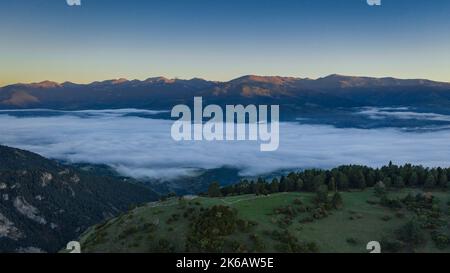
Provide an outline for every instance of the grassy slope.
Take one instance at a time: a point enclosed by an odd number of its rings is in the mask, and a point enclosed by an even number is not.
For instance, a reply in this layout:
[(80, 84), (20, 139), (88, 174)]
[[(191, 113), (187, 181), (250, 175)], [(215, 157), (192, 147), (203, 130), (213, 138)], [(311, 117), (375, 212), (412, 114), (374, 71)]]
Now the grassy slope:
[[(310, 223), (302, 224), (298, 221), (307, 214), (299, 214), (288, 228), (290, 232), (302, 240), (316, 242), (322, 252), (366, 252), (366, 244), (370, 241), (381, 241), (384, 236), (390, 235), (410, 218), (411, 213), (404, 209), (405, 217), (397, 217), (395, 212), (387, 208), (367, 203), (367, 200), (375, 199), (372, 190), (360, 192), (343, 192), (344, 208), (333, 212), (332, 216)], [(84, 234), (80, 240), (83, 252), (150, 252), (162, 237), (174, 244), (176, 252), (184, 252), (185, 235), (188, 229), (188, 220), (182, 216), (185, 210), (175, 198), (168, 201), (146, 205), (112, 220), (104, 225), (93, 227)], [(315, 194), (307, 193), (280, 193), (267, 196), (257, 197), (253, 195), (249, 195), (220, 198), (208, 198), (200, 197), (188, 202), (188, 207), (202, 206), (225, 205), (236, 208), (241, 219), (250, 220), (259, 223), (252, 232), (258, 234), (264, 241), (267, 252), (275, 252), (274, 246), (276, 243), (262, 232), (265, 231), (282, 230), (275, 221), (281, 217), (275, 214), (274, 210), (282, 206), (293, 205), (294, 199), (300, 199), (306, 204), (311, 202)], [(228, 238), (250, 245), (249, 233), (237, 232)], [(428, 244), (423, 247), (418, 251), (431, 252), (437, 251), (430, 239)], [(450, 198), (450, 193), (435, 193), (445, 204)], [(169, 224), (165, 222), (174, 214), (181, 214), (180, 219)], [(157, 229), (150, 233), (145, 225), (147, 223), (157, 223)], [(380, 218), (387, 215), (392, 216), (391, 220), (385, 221)], [(405, 190), (394, 194), (403, 195), (412, 190)], [(346, 241), (350, 238), (354, 239), (356, 243), (351, 244)], [(350, 220), (350, 217), (359, 219)]]

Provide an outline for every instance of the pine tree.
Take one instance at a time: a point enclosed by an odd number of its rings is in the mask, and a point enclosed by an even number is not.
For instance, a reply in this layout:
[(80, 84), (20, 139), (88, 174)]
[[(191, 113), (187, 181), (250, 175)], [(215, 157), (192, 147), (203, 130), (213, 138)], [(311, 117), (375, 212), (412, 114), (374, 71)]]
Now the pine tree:
[(434, 176), (430, 172), (427, 177), (425, 182), (424, 187), (428, 189), (434, 188), (436, 185), (436, 180)]
[(292, 192), (296, 191), (296, 183), (297, 177), (295, 173), (291, 173), (287, 176), (286, 181), (287, 191)]
[(366, 180), (367, 186), (371, 187), (375, 185), (376, 181), (376, 176), (374, 171), (373, 170), (369, 170), (367, 174), (367, 178)]
[(392, 179), (389, 177), (385, 177), (383, 181), (383, 182), (386, 187), (386, 188), (390, 188), (392, 185)]
[(287, 187), (286, 180), (284, 176), (282, 176), (280, 180), (279, 191), (280, 192), (287, 192)]
[(313, 184), (314, 190), (316, 190), (317, 191), (321, 186), (325, 184), (325, 178), (323, 174), (318, 174), (320, 175), (316, 175), (313, 180)]
[(270, 186), (270, 192), (273, 193), (278, 193), (279, 191), (279, 184), (278, 179), (274, 178), (272, 181), (271, 185)]
[(319, 203), (328, 203), (328, 187), (324, 185), (320, 185), (316, 191), (316, 202)]
[(410, 187), (414, 187), (418, 185), (419, 183), (419, 178), (417, 172), (413, 171), (411, 174), (411, 175), (408, 180), (408, 184)]
[(333, 208), (338, 209), (342, 208), (343, 206), (343, 200), (341, 194), (338, 192), (336, 192), (333, 197), (332, 200), (332, 204)]
[(360, 189), (365, 189), (366, 185), (366, 181), (364, 176), (362, 172), (360, 170), (356, 175), (356, 186)]
[(302, 191), (303, 187), (304, 187), (304, 183), (302, 179), (300, 178), (298, 178), (296, 182), (296, 187), (295, 185), (296, 191)]
[(211, 183), (208, 189), (208, 196), (211, 197), (221, 197), (222, 195), (220, 187), (220, 184), (218, 182), (215, 182)]
[(405, 184), (403, 178), (400, 176), (396, 176), (396, 177), (394, 181), (394, 187), (398, 188), (399, 189), (404, 188), (405, 186)]
[(256, 194), (259, 195), (265, 195), (267, 194), (266, 187), (265, 189), (266, 182), (264, 181), (260, 182), (259, 181), (256, 185)]
[(438, 183), (439, 187), (444, 188), (446, 188), (448, 183), (447, 174), (445, 170), (441, 170), (439, 173)]
[(341, 190), (347, 190), (349, 186), (349, 182), (348, 178), (344, 173), (340, 172), (339, 172), (337, 176), (337, 187)]
[(328, 185), (329, 191), (334, 192), (338, 191), (337, 190), (336, 182), (334, 177), (331, 177)]
[(381, 182), (378, 182), (375, 186), (375, 194), (379, 197), (381, 198), (385, 196), (387, 192), (386, 187), (384, 183), (380, 181)]

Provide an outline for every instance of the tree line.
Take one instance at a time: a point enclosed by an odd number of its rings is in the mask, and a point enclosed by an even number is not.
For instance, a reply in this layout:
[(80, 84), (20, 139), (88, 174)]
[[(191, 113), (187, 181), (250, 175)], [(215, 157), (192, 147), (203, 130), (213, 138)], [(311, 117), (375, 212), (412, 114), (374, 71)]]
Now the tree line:
[(387, 165), (380, 168), (373, 168), (365, 166), (355, 165), (347, 165), (338, 167), (330, 170), (314, 169), (292, 172), (279, 178), (274, 178), (270, 180), (261, 177), (255, 180), (242, 179), (239, 183), (221, 188), (218, 182), (213, 182), (208, 189), (208, 196), (215, 197), (234, 195), (253, 194), (266, 194), (282, 192), (295, 192), (299, 191), (316, 192), (325, 186), (330, 191), (345, 191), (358, 189), (362, 190), (368, 187), (374, 187), (378, 182), (382, 182), (387, 188), (421, 187), (425, 189), (450, 189), (450, 168), (428, 168), (421, 166), (415, 166), (408, 164), (399, 167), (391, 162)]

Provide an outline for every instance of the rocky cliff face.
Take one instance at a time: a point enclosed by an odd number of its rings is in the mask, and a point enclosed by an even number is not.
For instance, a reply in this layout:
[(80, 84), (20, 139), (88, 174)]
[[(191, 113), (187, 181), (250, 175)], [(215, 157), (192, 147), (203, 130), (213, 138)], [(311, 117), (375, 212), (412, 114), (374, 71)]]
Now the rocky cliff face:
[(0, 146), (0, 252), (52, 252), (61, 249), (67, 242), (76, 237), (88, 227), (127, 210), (130, 206), (156, 200), (158, 195), (141, 185), (131, 183), (115, 177), (101, 176), (91, 172), (87, 172), (49, 160), (32, 153), (21, 150)]

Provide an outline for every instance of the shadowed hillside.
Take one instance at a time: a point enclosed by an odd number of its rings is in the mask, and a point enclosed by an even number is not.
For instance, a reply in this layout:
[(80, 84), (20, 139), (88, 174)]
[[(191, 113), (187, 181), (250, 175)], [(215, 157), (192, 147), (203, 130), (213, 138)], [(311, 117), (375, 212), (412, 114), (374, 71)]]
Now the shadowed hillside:
[(54, 161), (46, 159), (36, 154), (17, 149), (0, 146), (0, 252), (16, 252), (55, 251), (77, 236), (89, 226), (114, 216), (134, 205), (140, 204), (157, 199), (158, 195), (148, 189), (137, 184), (133, 184), (114, 177), (102, 176), (60, 164)]

